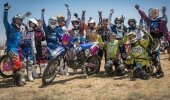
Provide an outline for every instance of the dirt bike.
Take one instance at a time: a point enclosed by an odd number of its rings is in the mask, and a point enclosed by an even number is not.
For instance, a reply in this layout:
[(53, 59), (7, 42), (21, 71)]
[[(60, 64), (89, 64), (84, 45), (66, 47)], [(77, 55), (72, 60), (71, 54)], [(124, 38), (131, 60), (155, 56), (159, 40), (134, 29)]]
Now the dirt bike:
[[(61, 69), (65, 67), (66, 66), (65, 63), (67, 63), (68, 67), (72, 68), (73, 69), (82, 69), (87, 78), (89, 74), (90, 75), (91, 75), (98, 72), (100, 69), (100, 65), (101, 63), (99, 57), (97, 56), (97, 52), (94, 52), (92, 51), (96, 49), (96, 45), (92, 44), (83, 44), (76, 48), (68, 48), (58, 47), (56, 51), (55, 49), (55, 52), (51, 51), (55, 56), (55, 58), (49, 62), (46, 68), (42, 77), (42, 82), (45, 86), (45, 84), (50, 84), (55, 78), (57, 74), (57, 73), (61, 72), (58, 70)], [(63, 58), (64, 60), (64, 66), (60, 66), (60, 63)], [(85, 52), (84, 54), (83, 50), (86, 50)], [(89, 48), (89, 52), (90, 51), (89, 53), (87, 48)]]
[(10, 52), (7, 54), (3, 55), (0, 59), (0, 75), (4, 78), (8, 78), (13, 77), (13, 72), (16, 68), (19, 69), (21, 68), (21, 64), (20, 60), (15, 59), (14, 53)]
[[(69, 48), (66, 53), (65, 58), (65, 62), (67, 63), (68, 67), (72, 68), (73, 69), (81, 69), (84, 71), (85, 71), (84, 73), (88, 74), (86, 75), (88, 76), (96, 73), (99, 72), (101, 63), (99, 56), (97, 55), (99, 47), (97, 44), (93, 43), (84, 43), (86, 44), (81, 44), (77, 47), (73, 48)], [(85, 68), (84, 70), (83, 69), (84, 68)]]
[(9, 56), (9, 55), (5, 55), (1, 57), (0, 60), (0, 75), (4, 78), (9, 78), (13, 76), (13, 69), (12, 71), (13, 66), (12, 57)]

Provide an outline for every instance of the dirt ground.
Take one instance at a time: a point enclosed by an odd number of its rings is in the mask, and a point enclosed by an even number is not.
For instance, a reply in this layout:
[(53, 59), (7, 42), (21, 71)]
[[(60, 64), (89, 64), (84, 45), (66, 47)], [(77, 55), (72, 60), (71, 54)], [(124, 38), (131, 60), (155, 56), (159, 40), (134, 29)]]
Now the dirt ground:
[(166, 54), (162, 54), (161, 56), (161, 60), (163, 68), (165, 75), (164, 77), (160, 79), (152, 78), (148, 80), (141, 80), (139, 79), (135, 81), (129, 81), (131, 80), (127, 77), (106, 77), (106, 75), (104, 75), (103, 63), (102, 62), (102, 67), (100, 73), (96, 75), (90, 76), (88, 80), (86, 77), (79, 73), (80, 74), (72, 74), (69, 76), (64, 76), (56, 77), (55, 81), (51, 84), (47, 86), (42, 86), (42, 84), (41, 79), (36, 79), (35, 82), (27, 82), (27, 85), (23, 87), (14, 87), (12, 84), (11, 79), (4, 79), (0, 78), (0, 100), (170, 100), (170, 61), (168, 61), (168, 55)]

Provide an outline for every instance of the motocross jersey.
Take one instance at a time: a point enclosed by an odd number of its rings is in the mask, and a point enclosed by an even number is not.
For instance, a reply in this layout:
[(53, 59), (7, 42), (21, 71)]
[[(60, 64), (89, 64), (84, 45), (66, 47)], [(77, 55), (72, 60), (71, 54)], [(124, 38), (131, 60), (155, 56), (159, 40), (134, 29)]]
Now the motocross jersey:
[(74, 39), (73, 43), (74, 42), (80, 41), (78, 42), (82, 43), (85, 43), (86, 42), (83, 30), (81, 27), (77, 27), (79, 28), (73, 28), (70, 33), (71, 36), (73, 40)]
[(125, 35), (127, 31), (127, 27), (123, 25), (123, 26), (118, 27), (115, 25), (114, 24), (112, 28), (111, 26), (112, 32), (114, 32), (116, 34), (116, 38), (119, 39), (123, 38)]
[(45, 33), (43, 29), (36, 29), (35, 32), (34, 36), (35, 38), (35, 45), (38, 46), (36, 45), (41, 46), (41, 41), (44, 41), (45, 39)]
[(83, 37), (84, 36), (83, 31), (81, 28), (76, 28), (78, 29), (73, 28), (71, 33), (72, 37)]
[(48, 57), (46, 56), (48, 55), (46, 43), (44, 46), (42, 43), (42, 42), (46, 42), (45, 39), (45, 33), (43, 29), (36, 29), (34, 36), (35, 36), (35, 44), (37, 53), (36, 56), (37, 63), (41, 63), (39, 62), (43, 63), (46, 59), (47, 60)]
[(153, 38), (161, 38), (163, 36), (163, 32), (160, 31), (161, 26), (160, 28), (161, 23), (161, 19), (159, 18), (156, 20), (151, 20), (150, 25), (150, 34), (151, 34)]
[(108, 26), (106, 27), (99, 27), (98, 29), (98, 33), (101, 37), (103, 42), (106, 41), (107, 41), (108, 35), (111, 31), (110, 27)]
[(7, 54), (10, 50), (11, 51), (16, 54), (18, 54), (18, 49), (21, 38), (21, 34), (20, 29), (16, 28), (13, 24), (9, 24), (8, 19), (8, 11), (4, 11), (3, 22), (4, 26), (6, 30), (6, 34), (7, 40), (6, 44), (7, 46)]
[(151, 40), (152, 39), (149, 33), (144, 33), (149, 36), (145, 37), (147, 38), (142, 38), (137, 40), (135, 43), (131, 44), (131, 53), (130, 54), (131, 56), (135, 61), (136, 62), (141, 64), (141, 66), (144, 66), (148, 64), (149, 56), (148, 55), (147, 48), (149, 44), (149, 43)]
[(52, 50), (57, 48), (57, 45), (59, 45), (59, 37), (56, 31), (56, 29), (57, 28), (53, 29), (49, 26), (48, 25), (46, 32), (46, 37), (47, 45), (51, 50), (52, 48)]
[(22, 33), (22, 37), (21, 40), (20, 45), (22, 49), (22, 53), (25, 57), (29, 55), (32, 55), (33, 54), (33, 50), (35, 50), (35, 44), (34, 40), (35, 42), (34, 37), (34, 32), (25, 32), (27, 33)]
[(151, 36), (154, 38), (161, 38), (165, 33), (166, 35), (168, 31), (167, 26), (166, 26), (168, 21), (166, 13), (165, 15), (162, 16), (164, 17), (158, 17), (160, 18), (154, 19), (154, 20), (149, 18), (145, 13), (145, 12), (140, 9), (138, 9), (138, 11), (143, 20), (147, 23), (147, 25), (150, 29), (149, 28)]
[(106, 48), (107, 54), (107, 56), (108, 54), (107, 59), (110, 59), (115, 60), (118, 55), (118, 54), (120, 51), (119, 50), (119, 46), (126, 43), (128, 39), (128, 37), (126, 34), (122, 39), (121, 43), (120, 41), (115, 39), (114, 42), (108, 42)]
[(109, 59), (113, 60), (117, 60), (116, 59), (118, 55), (119, 50), (118, 52), (119, 48), (118, 50), (119, 47), (119, 43), (118, 40), (114, 40), (114, 42), (108, 42), (106, 48), (107, 56), (107, 60), (111, 60)]

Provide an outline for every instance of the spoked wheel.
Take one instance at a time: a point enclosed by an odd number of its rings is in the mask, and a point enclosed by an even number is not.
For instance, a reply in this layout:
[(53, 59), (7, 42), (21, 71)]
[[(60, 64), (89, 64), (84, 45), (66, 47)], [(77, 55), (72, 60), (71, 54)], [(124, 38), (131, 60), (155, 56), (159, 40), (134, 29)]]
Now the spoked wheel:
[(0, 60), (0, 75), (4, 78), (8, 78), (13, 77), (13, 66), (12, 59), (9, 55), (5, 55), (1, 57)]
[(57, 74), (57, 70), (58, 70), (60, 64), (60, 60), (57, 58), (55, 59), (54, 59), (48, 63), (48, 64), (44, 72), (42, 77), (42, 81), (43, 85), (50, 84), (55, 78)]
[(91, 75), (99, 72), (100, 70), (100, 66), (101, 62), (99, 58), (96, 56), (92, 56), (88, 58), (87, 58), (85, 66), (85, 68), (87, 75)]

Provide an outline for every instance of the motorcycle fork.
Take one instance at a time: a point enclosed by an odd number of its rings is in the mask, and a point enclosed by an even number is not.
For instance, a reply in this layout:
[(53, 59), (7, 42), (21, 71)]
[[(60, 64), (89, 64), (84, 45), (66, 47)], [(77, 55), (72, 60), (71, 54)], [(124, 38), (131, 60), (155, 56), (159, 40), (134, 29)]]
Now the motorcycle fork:
[[(85, 63), (82, 65), (83, 74), (84, 73), (87, 79), (88, 79), (88, 76), (86, 71), (86, 67), (87, 67)], [(86, 62), (88, 57), (87, 57), (85, 61)]]

